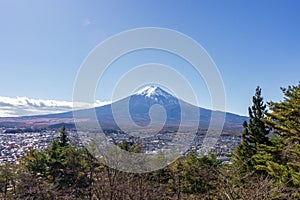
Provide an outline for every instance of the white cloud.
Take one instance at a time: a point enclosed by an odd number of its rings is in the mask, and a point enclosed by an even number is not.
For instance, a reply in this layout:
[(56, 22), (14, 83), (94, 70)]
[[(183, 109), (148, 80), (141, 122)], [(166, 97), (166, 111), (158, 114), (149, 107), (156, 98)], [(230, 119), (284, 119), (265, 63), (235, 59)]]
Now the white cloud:
[(103, 106), (112, 102), (108, 101), (104, 101), (96, 100), (95, 104), (79, 103), (75, 103), (67, 101), (48, 100), (36, 99), (31, 99), (27, 97), (17, 97), (15, 98), (0, 96), (0, 117), (7, 117), (24, 116), (44, 114), (50, 114), (70, 111), (80, 109)]
[(104, 105), (111, 104), (111, 101), (104, 101), (96, 100), (95, 104), (94, 105), (95, 107), (99, 107)]

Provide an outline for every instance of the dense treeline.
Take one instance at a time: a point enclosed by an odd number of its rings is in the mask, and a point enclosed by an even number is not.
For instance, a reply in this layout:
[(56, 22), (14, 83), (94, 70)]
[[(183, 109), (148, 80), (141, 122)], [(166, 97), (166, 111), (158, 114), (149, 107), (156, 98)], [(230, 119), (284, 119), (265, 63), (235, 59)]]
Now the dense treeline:
[[(0, 167), (0, 199), (139, 199), (267, 199), (300, 199), (300, 85), (292, 86), (282, 90), (285, 96), (284, 101), (265, 103), (261, 95), (261, 89), (258, 87), (253, 98), (253, 104), (249, 109), (249, 121), (244, 123), (243, 141), (234, 151), (232, 157), (233, 164), (227, 165), (218, 163), (214, 155), (200, 156), (193, 152), (179, 159), (169, 166), (163, 169), (149, 173), (139, 174), (122, 172), (108, 167), (98, 162), (85, 148), (76, 146), (69, 139), (65, 127), (61, 129), (59, 138), (51, 143), (50, 147), (44, 151), (32, 150), (16, 164), (3, 163)], [(126, 151), (139, 152), (141, 147), (124, 142), (119, 146)]]

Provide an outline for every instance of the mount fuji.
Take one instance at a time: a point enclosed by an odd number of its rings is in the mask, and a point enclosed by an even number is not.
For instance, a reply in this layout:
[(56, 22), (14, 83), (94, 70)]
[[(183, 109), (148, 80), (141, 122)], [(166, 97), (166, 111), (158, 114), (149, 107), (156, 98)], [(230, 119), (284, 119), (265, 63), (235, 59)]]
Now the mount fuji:
[[(161, 119), (161, 115), (165, 117), (165, 121), (163, 129), (171, 129), (176, 131), (181, 123), (181, 119), (185, 118), (183, 126), (190, 127), (195, 121), (199, 121), (199, 129), (207, 129), (210, 122), (212, 113), (215, 112), (225, 114), (225, 122), (223, 132), (228, 133), (237, 133), (241, 131), (243, 122), (249, 118), (230, 113), (223, 113), (219, 111), (214, 111), (195, 106), (177, 98), (164, 90), (157, 86), (146, 86), (132, 95), (110, 104), (95, 108), (96, 117), (102, 129), (110, 129), (121, 130), (115, 119), (117, 117), (119, 122), (121, 121), (124, 126), (131, 126), (133, 121), (137, 126), (146, 127), (150, 124), (153, 119)], [(43, 115), (33, 116), (14, 118), (14, 122), (22, 126), (27, 125), (31, 127), (51, 127), (58, 126), (62, 123), (73, 124), (73, 114), (81, 117), (83, 121), (87, 122), (91, 119), (90, 114), (92, 109), (86, 109), (84, 110), (79, 110), (72, 112), (68, 112), (56, 114)], [(193, 111), (198, 110), (200, 115), (195, 115)], [(2, 117), (1, 124), (4, 121)]]

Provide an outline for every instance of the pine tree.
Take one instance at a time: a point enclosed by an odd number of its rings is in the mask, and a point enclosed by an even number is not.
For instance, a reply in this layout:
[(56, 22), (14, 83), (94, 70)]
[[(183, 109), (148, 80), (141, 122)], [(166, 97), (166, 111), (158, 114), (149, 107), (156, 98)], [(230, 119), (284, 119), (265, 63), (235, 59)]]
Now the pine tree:
[[(287, 186), (300, 187), (300, 84), (297, 86), (289, 86), (287, 89), (281, 88), (285, 96), (284, 101), (280, 102), (270, 102), (269, 107), (271, 112), (267, 113), (268, 118), (265, 121), (272, 129), (275, 136), (272, 140), (272, 145), (259, 146), (259, 154), (254, 158), (260, 163), (255, 167), (260, 170), (265, 170), (270, 175), (276, 179), (279, 184)], [(296, 194), (300, 197), (300, 193)]]
[(264, 119), (266, 119), (266, 106), (261, 95), (261, 88), (257, 86), (255, 95), (252, 100), (253, 104), (252, 106), (248, 108), (249, 116), (249, 124), (246, 120), (243, 124), (244, 130), (242, 136), (242, 142), (236, 149), (233, 157), (233, 161), (238, 165), (242, 165), (241, 171), (249, 171), (253, 170), (254, 161), (251, 157), (256, 154), (257, 150), (257, 146), (260, 144), (269, 144), (269, 139), (267, 135), (269, 134), (269, 127), (265, 124)]
[(86, 149), (81, 147), (76, 146), (76, 144), (70, 144), (67, 131), (64, 125), (60, 131), (60, 136), (56, 140), (52, 141), (51, 146), (43, 151), (34, 150), (33, 148), (21, 161), (22, 168), (34, 175), (38, 175), (45, 179), (56, 187), (56, 190), (66, 194), (69, 192), (76, 196), (85, 195), (89, 192), (89, 188), (92, 182), (91, 172), (95, 162), (88, 153)]
[(69, 143), (68, 134), (66, 130), (66, 129), (65, 125), (63, 125), (60, 131), (59, 142), (59, 143), (61, 147), (65, 147), (68, 146)]
[(271, 112), (267, 114), (268, 116), (268, 120), (266, 121), (272, 128), (275, 132), (276, 133), (282, 136), (299, 136), (300, 134), (300, 82), (298, 86), (290, 86), (286, 89), (287, 88), (281, 88), (285, 96), (284, 101), (282, 102), (270, 102), (269, 105)]

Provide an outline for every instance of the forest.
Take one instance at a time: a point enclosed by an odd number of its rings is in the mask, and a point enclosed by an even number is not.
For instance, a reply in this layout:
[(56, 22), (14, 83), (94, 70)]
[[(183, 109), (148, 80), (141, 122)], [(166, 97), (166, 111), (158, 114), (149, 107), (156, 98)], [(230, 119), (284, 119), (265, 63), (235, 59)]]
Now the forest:
[[(42, 151), (31, 149), (27, 155), (19, 160), (18, 163), (1, 163), (0, 168), (0, 199), (108, 199), (112, 200), (127, 199), (139, 200), (144, 199), (226, 199), (300, 199), (300, 84), (282, 89), (284, 97), (280, 102), (264, 102), (261, 88), (257, 87), (252, 100), (252, 104), (249, 108), (249, 120), (243, 123), (242, 143), (233, 150), (231, 158), (232, 164), (221, 164), (213, 154), (205, 155), (199, 155), (195, 152), (191, 152), (187, 155), (182, 157), (163, 169), (147, 173), (129, 173), (116, 170), (101, 163), (92, 156), (86, 148), (78, 146), (70, 141), (65, 127), (61, 128), (59, 138), (51, 143), (50, 147)], [(124, 142), (119, 145), (121, 149), (137, 153), (141, 150), (138, 144), (129, 144)], [(163, 159), (159, 154), (156, 160)]]

